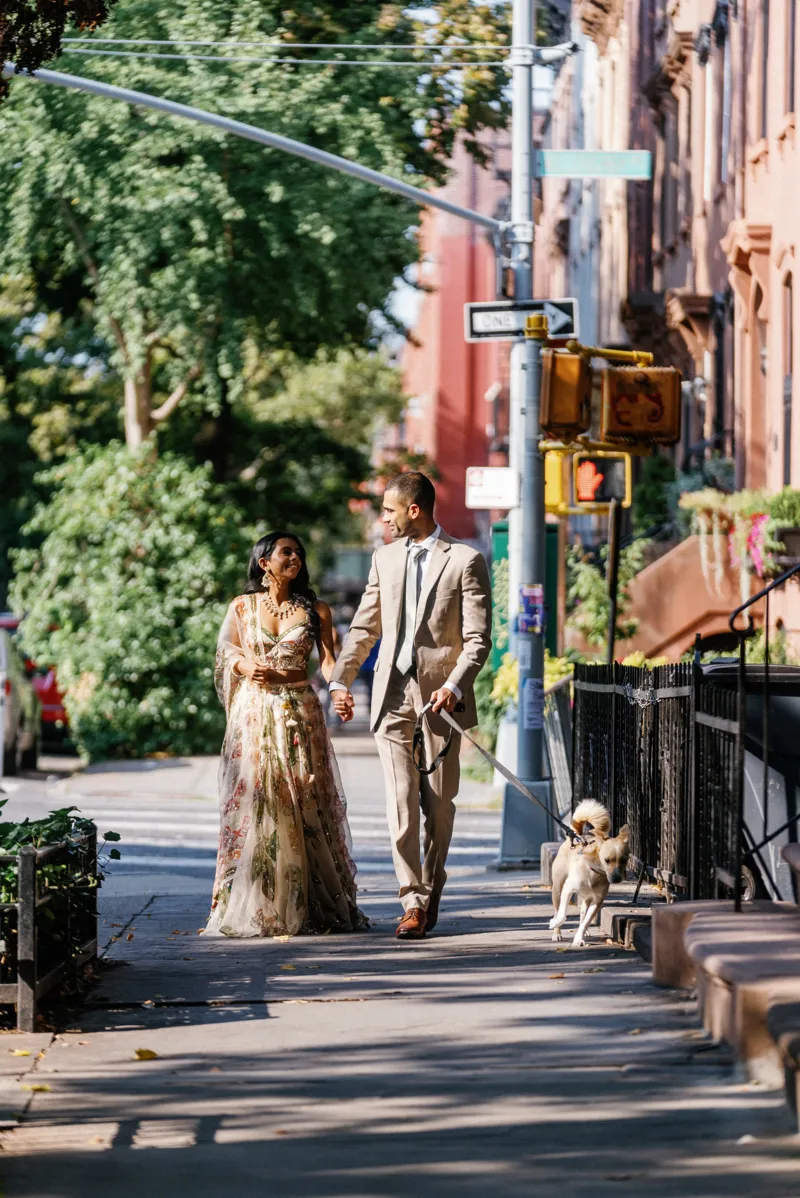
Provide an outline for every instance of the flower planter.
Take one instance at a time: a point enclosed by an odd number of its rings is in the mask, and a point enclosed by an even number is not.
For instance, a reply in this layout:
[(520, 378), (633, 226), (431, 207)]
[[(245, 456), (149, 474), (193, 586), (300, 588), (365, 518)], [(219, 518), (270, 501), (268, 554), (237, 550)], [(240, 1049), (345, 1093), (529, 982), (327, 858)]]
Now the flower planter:
[(0, 1003), (16, 1006), (18, 1031), (35, 1031), (38, 1002), (54, 987), (97, 956), (97, 892), (99, 884), (96, 831), (42, 847), (21, 847), (17, 853), (0, 855), (0, 868), (17, 867), (17, 902), (0, 904), (0, 925), (3, 929), (0, 944)]
[(800, 561), (800, 527), (785, 527), (777, 529), (776, 538), (784, 547), (784, 551), (778, 559), (781, 565), (789, 566)]

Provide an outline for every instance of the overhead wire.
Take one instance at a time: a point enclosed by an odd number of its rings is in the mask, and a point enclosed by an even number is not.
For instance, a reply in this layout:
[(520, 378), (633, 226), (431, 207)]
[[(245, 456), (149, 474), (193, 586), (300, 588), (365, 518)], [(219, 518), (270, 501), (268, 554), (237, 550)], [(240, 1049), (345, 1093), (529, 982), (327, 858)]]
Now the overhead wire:
[(300, 66), (326, 66), (413, 67), (426, 70), (447, 70), (468, 69), (475, 66), (490, 66), (508, 69), (509, 64), (504, 60), (482, 60), (434, 62), (424, 60), (333, 59), (307, 59), (292, 57), (265, 57), (226, 55), (212, 55), (135, 51), (80, 49), (62, 49), (62, 54), (96, 57), (122, 57), (154, 61), (163, 60), (200, 61), (224, 63), (285, 64)]
[(322, 43), (300, 43), (285, 41), (240, 41), (235, 39), (219, 40), (196, 40), (180, 38), (168, 39), (152, 39), (67, 36), (62, 42), (76, 43), (131, 45), (159, 45), (224, 46), (253, 48), (302, 49), (380, 50), (416, 50), (428, 52), (461, 52), (493, 50), (509, 52), (510, 47), (499, 44), (483, 43), (441, 44), (429, 43)]

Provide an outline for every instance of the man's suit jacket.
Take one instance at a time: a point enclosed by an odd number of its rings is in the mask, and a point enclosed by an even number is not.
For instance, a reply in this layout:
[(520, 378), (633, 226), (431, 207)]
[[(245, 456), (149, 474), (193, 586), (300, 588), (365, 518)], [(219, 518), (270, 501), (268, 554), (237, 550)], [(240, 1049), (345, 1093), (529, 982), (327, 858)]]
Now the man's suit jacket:
[[(449, 682), (461, 689), (465, 711), (454, 716), (464, 729), (477, 724), (473, 684), (491, 649), (491, 589), (487, 566), (481, 554), (442, 532), (430, 551), (417, 609), (415, 644), (418, 683), (425, 704), (433, 692)], [(374, 554), (367, 586), (342, 648), (332, 679), (349, 688), (378, 637), (382, 638), (376, 666), (371, 709), (371, 726), (374, 731), (383, 713), (389, 681), (396, 653), (404, 601), (407, 546), (405, 538), (379, 548)], [(443, 735), (448, 729), (443, 720), (431, 717), (431, 730)]]

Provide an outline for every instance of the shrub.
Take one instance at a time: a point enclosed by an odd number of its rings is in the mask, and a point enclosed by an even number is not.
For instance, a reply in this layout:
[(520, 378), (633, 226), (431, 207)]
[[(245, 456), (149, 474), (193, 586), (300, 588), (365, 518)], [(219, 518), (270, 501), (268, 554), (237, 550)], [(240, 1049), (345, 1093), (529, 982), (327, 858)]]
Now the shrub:
[[(610, 612), (610, 603), (606, 573), (608, 546), (600, 547), (599, 564), (584, 554), (580, 546), (571, 548), (567, 561), (568, 571), (568, 605), (571, 609), (566, 624), (577, 630), (589, 646), (600, 648), (606, 645)], [(624, 618), (631, 601), (628, 589), (630, 583), (644, 567), (647, 549), (651, 542), (639, 538), (620, 550), (617, 596), (617, 613), (616, 638), (624, 641), (635, 635), (640, 621), (635, 618)]]
[(25, 617), (21, 631), (26, 650), (34, 659), (56, 666), (75, 742), (90, 757), (140, 757), (156, 752), (179, 754), (215, 751), (224, 730), (224, 716), (214, 694), (212, 678), (215, 641), (227, 602), (236, 593), (245, 571), (250, 539), (237, 511), (207, 472), (170, 453), (157, 459), (149, 447), (136, 453), (114, 443), (77, 452), (39, 480), (55, 488), (50, 499), (39, 505), (25, 530), (30, 545), (15, 552), (16, 577), (10, 593), (14, 609)]

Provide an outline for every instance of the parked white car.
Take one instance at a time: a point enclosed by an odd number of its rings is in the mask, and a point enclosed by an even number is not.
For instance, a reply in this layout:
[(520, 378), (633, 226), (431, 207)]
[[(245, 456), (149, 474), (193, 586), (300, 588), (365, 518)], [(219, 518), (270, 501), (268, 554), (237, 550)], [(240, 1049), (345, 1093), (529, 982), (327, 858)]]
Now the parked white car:
[(0, 775), (12, 776), (22, 769), (36, 769), (41, 739), (41, 705), (37, 694), (27, 673), (23, 659), (8, 632), (0, 627), (0, 726), (3, 750)]

